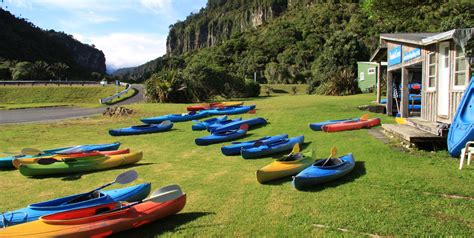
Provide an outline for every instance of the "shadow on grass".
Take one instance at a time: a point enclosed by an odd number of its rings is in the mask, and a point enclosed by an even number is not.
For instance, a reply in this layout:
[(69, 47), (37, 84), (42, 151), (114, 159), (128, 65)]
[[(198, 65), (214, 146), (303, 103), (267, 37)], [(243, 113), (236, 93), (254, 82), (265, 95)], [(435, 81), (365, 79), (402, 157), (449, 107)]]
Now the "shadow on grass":
[(327, 188), (330, 188), (337, 187), (346, 183), (352, 182), (366, 174), (365, 163), (364, 161), (356, 161), (355, 167), (354, 168), (352, 172), (334, 181), (322, 184), (323, 185), (317, 185), (313, 187), (308, 188), (304, 190), (301, 191), (305, 192), (316, 192), (321, 191)]
[(205, 216), (210, 215), (215, 213), (205, 212), (191, 212), (187, 213), (179, 213), (175, 215), (159, 220), (143, 226), (139, 228), (119, 233), (110, 237), (155, 237), (163, 234), (167, 232), (175, 232), (180, 230), (180, 226), (198, 219)]
[(40, 179), (55, 178), (61, 178), (62, 181), (75, 181), (81, 179), (83, 175), (85, 175), (95, 173), (99, 173), (104, 171), (108, 171), (120, 169), (125, 169), (143, 166), (154, 164), (155, 163), (140, 163), (138, 164), (133, 164), (121, 166), (103, 170), (99, 170), (87, 172), (81, 172), (74, 174), (70, 175), (66, 174), (46, 175), (42, 176), (35, 176), (29, 177), (27, 178), (42, 180)]
[(115, 135), (112, 137), (125, 137), (140, 136), (156, 134), (169, 132), (174, 131), (182, 131), (182, 130), (175, 128), (171, 128), (171, 129), (166, 131), (152, 132), (148, 133), (134, 134), (119, 135)]

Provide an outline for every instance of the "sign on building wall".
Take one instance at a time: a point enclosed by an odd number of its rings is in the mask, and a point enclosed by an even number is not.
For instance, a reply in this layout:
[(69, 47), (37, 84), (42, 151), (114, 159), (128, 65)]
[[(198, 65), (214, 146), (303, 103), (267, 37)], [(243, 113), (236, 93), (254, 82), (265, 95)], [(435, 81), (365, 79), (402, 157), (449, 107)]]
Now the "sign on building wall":
[(401, 63), (402, 55), (401, 46), (399, 45), (389, 50), (388, 55), (388, 65), (395, 65)]
[(421, 50), (420, 48), (416, 48), (410, 51), (404, 52), (403, 57), (403, 62), (405, 62), (421, 56)]

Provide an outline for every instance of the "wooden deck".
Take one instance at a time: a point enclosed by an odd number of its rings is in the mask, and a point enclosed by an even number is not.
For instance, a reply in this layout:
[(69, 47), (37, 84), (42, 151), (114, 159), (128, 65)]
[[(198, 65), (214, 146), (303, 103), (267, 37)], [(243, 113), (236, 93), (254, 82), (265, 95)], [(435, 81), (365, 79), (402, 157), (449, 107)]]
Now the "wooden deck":
[(418, 117), (409, 117), (411, 118), (407, 118), (407, 124), (411, 126), (424, 131), (438, 136), (445, 137), (446, 137), (448, 132), (447, 127), (444, 127), (443, 123), (439, 123), (427, 121), (422, 119)]
[(428, 132), (417, 128), (410, 125), (392, 124), (383, 124), (382, 127), (385, 134), (392, 135), (406, 142), (410, 145), (420, 143), (442, 143), (446, 141), (446, 138)]

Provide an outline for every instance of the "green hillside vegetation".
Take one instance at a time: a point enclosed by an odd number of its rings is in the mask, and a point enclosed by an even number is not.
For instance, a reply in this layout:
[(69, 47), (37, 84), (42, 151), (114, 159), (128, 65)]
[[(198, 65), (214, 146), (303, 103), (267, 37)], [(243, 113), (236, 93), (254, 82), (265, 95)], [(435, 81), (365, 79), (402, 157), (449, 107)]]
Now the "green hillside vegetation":
[(92, 45), (83, 44), (75, 39), (70, 35), (52, 30), (43, 30), (25, 19), (17, 17), (5, 10), (0, 9), (0, 48), (0, 80), (25, 80), (24, 72), (17, 71), (38, 71), (32, 75), (27, 75), (28, 80), (58, 79), (57, 75), (49, 76), (45, 76), (43, 68), (48, 67), (56, 67), (60, 65), (60, 68), (68, 67), (67, 73), (63, 76), (73, 80), (93, 80), (92, 72), (103, 74), (105, 73), (105, 57), (102, 51), (98, 50)]
[[(104, 86), (106, 87), (98, 86), (2, 86), (0, 89), (0, 105), (7, 107), (20, 107), (25, 106), (30, 107), (35, 105), (33, 104), (46, 105), (53, 105), (84, 104), (99, 105), (99, 99), (110, 96), (116, 93), (116, 90), (115, 86)], [(123, 86), (118, 90), (124, 90)], [(21, 105), (23, 104), (30, 104), (28, 105)]]
[[(132, 169), (138, 172), (139, 178), (130, 185), (151, 181), (152, 191), (170, 184), (179, 184), (187, 195), (187, 203), (183, 211), (175, 215), (123, 233), (119, 233), (118, 237), (365, 237), (417, 237), (430, 235), (436, 237), (473, 237), (472, 221), (474, 216), (473, 205), (474, 193), (473, 189), (474, 175), (471, 165), (461, 171), (457, 170), (459, 161), (449, 157), (446, 151), (434, 152), (417, 151), (407, 152), (393, 144), (386, 144), (372, 136), (365, 129), (335, 133), (316, 132), (309, 129), (308, 123), (343, 118), (351, 118), (365, 113), (357, 109), (357, 105), (368, 104), (374, 97), (371, 93), (342, 97), (307, 95), (264, 97), (246, 101), (246, 105), (257, 104), (257, 114), (234, 115), (230, 118), (259, 116), (268, 119), (271, 124), (249, 131), (249, 136), (239, 141), (255, 140), (264, 136), (287, 133), (292, 137), (304, 134), (306, 143), (302, 151), (315, 150), (317, 158), (327, 158), (331, 147), (337, 146), (339, 156), (352, 152), (357, 163), (353, 172), (342, 178), (305, 192), (295, 190), (291, 184), (291, 178), (282, 179), (266, 185), (258, 184), (255, 175), (256, 170), (275, 160), (270, 156), (258, 159), (246, 160), (238, 156), (223, 156), (220, 150), (221, 143), (208, 146), (196, 146), (193, 139), (210, 134), (205, 131), (191, 131), (192, 122), (175, 123), (172, 131), (138, 136), (111, 137), (106, 131), (110, 128), (121, 128), (140, 123), (139, 118), (185, 112), (185, 104), (136, 104), (129, 106), (136, 111), (134, 115), (120, 119), (99, 116), (86, 120), (71, 120), (56, 122), (2, 126), (0, 136), (0, 148), (6, 152), (16, 152), (25, 147), (44, 149), (80, 144), (109, 143), (119, 140), (124, 148), (129, 148), (133, 151), (143, 151), (144, 157), (138, 164), (120, 168), (97, 172), (34, 179), (24, 177), (16, 170), (1, 171), (2, 191), (0, 195), (0, 211), (9, 211), (23, 207), (29, 204), (88, 191), (112, 180), (120, 173)], [(371, 117), (381, 117), (384, 123), (394, 123), (394, 119), (385, 115), (369, 113)], [(122, 188), (129, 185), (113, 185), (110, 189)]]
[(186, 72), (200, 64), (221, 70), (233, 77), (239, 79), (253, 78), (255, 71), (259, 83), (282, 84), (307, 83), (311, 85), (307, 92), (332, 95), (345, 95), (357, 93), (358, 89), (356, 79), (356, 62), (360, 60), (366, 61), (378, 45), (378, 37), (380, 33), (410, 32), (441, 32), (456, 28), (472, 27), (474, 23), (473, 11), (474, 1), (376, 1), (368, 0), (358, 4), (351, 1), (343, 1), (336, 3), (306, 0), (272, 0), (264, 1), (230, 0), (226, 1), (212, 0), (200, 12), (191, 15), (184, 21), (171, 26), (167, 44), (168, 54), (136, 68), (120, 71), (117, 75), (126, 80), (144, 81), (149, 79), (153, 73), (160, 75), (164, 71)]

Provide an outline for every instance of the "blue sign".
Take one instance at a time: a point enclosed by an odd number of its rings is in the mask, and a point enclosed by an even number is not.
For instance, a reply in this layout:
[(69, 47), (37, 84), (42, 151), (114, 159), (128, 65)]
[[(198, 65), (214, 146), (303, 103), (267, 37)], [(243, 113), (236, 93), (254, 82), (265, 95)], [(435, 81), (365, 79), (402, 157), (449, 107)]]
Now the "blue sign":
[(408, 52), (404, 52), (403, 57), (403, 62), (409, 61), (410, 60), (421, 56), (421, 50), (420, 48), (417, 48), (413, 49), (414, 50)]
[(402, 55), (401, 47), (400, 45), (396, 47), (391, 49), (388, 53), (388, 65), (395, 65), (401, 63)]

